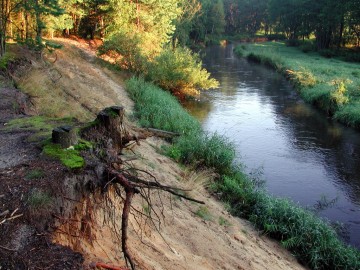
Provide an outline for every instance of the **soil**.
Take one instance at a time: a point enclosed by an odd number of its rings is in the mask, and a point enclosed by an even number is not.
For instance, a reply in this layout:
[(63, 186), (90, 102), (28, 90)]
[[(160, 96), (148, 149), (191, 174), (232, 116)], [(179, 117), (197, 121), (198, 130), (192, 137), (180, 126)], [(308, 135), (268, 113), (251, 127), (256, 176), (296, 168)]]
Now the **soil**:
[[(69, 110), (72, 116), (84, 121), (94, 119), (97, 112), (107, 106), (120, 105), (125, 107), (127, 115), (131, 115), (133, 105), (123, 88), (121, 80), (111, 71), (96, 64), (95, 57), (96, 44), (74, 39), (56, 39), (65, 46), (53, 67), (62, 77), (55, 82), (47, 79), (48, 74), (36, 60), (32, 59), (30, 68), (24, 74), (16, 73), (17, 83), (31, 98), (5, 83), (0, 90), (0, 269), (87, 269), (96, 261), (125, 267), (119, 232), (123, 199), (110, 187), (105, 191), (96, 186), (104, 165), (93, 159), (91, 154), (84, 155), (88, 165), (82, 170), (70, 171), (58, 161), (45, 156), (41, 151), (41, 142), (30, 142), (26, 139), (33, 133), (26, 131), (13, 129), (9, 131), (6, 127), (10, 119), (29, 116), (24, 114), (41, 112), (40, 97), (35, 95), (31, 86), (42, 81), (46, 82), (56, 94), (45, 98), (54, 102), (69, 104), (66, 112), (60, 107), (52, 113), (56, 116), (65, 116)], [(153, 208), (149, 209), (146, 201), (135, 195), (129, 229), (128, 245), (138, 269), (300, 269), (304, 269), (291, 254), (282, 248), (279, 244), (256, 231), (248, 221), (232, 217), (215, 197), (207, 191), (206, 186), (215, 176), (209, 171), (195, 171), (191, 168), (185, 168), (161, 154), (165, 141), (153, 136), (123, 151), (122, 158), (138, 170), (147, 171), (161, 183), (189, 190), (187, 195), (205, 202), (204, 206), (164, 193), (153, 192), (151, 197)], [(40, 192), (48, 195), (51, 201), (34, 203), (31, 198)], [(145, 179), (150, 174), (138, 174)], [(154, 219), (145, 218), (144, 213)], [(36, 107), (29, 113), (30, 106)], [(134, 124), (128, 126), (133, 129)]]

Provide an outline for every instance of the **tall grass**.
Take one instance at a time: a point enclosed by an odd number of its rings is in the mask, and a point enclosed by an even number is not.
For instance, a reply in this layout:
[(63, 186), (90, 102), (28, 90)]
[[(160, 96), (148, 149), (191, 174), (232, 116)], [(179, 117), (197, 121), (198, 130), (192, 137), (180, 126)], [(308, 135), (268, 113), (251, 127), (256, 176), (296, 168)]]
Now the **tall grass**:
[(244, 173), (241, 165), (234, 164), (234, 146), (225, 138), (216, 134), (206, 134), (202, 131), (199, 123), (190, 116), (170, 94), (149, 83), (145, 83), (143, 79), (133, 78), (127, 82), (127, 88), (135, 103), (136, 116), (143, 125), (183, 133), (168, 150), (169, 154), (179, 161), (213, 168), (219, 175), (218, 179), (213, 183), (212, 188), (231, 208), (232, 214), (249, 219), (258, 228), (273, 237), (281, 241), (284, 247), (288, 248), (300, 261), (314, 269), (360, 269), (360, 251), (346, 245), (339, 240), (334, 229), (324, 221), (317, 217), (312, 213), (285, 199), (274, 198), (266, 194), (258, 185), (256, 180)]
[(245, 49), (241, 44), (235, 49), (235, 53), (240, 56), (246, 56), (249, 60), (266, 65), (284, 74), (294, 85), (299, 91), (302, 97), (308, 102), (314, 104), (336, 119), (345, 124), (359, 129), (360, 115), (358, 111), (353, 108), (357, 108), (360, 101), (360, 77), (356, 71), (360, 69), (360, 64), (345, 62), (339, 59), (331, 59), (322, 57), (319, 53), (306, 51), (307, 53), (293, 47), (286, 47), (284, 43), (278, 42), (270, 42), (258, 44), (248, 44)]

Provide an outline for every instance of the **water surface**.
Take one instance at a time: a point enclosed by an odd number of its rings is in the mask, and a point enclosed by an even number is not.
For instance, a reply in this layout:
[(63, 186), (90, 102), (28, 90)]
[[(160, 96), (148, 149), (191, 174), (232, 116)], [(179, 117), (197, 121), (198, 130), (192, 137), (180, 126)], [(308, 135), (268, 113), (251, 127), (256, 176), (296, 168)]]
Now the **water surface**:
[(264, 67), (238, 58), (233, 54), (231, 45), (224, 47), (211, 47), (206, 50), (203, 60), (205, 66), (220, 83), (220, 89), (202, 93), (200, 102), (190, 102), (185, 105), (193, 115), (201, 121), (205, 130), (222, 134), (229, 138), (235, 143), (237, 159), (246, 165), (248, 172), (262, 170), (268, 192), (276, 196), (287, 197), (303, 206), (312, 207), (325, 197), (327, 201), (336, 200), (335, 206), (319, 211), (319, 215), (327, 219), (331, 222), (342, 222), (346, 229), (342, 236), (348, 243), (360, 248), (360, 132), (351, 129), (334, 122), (321, 112), (303, 102), (288, 82), (281, 76), (275, 72)]

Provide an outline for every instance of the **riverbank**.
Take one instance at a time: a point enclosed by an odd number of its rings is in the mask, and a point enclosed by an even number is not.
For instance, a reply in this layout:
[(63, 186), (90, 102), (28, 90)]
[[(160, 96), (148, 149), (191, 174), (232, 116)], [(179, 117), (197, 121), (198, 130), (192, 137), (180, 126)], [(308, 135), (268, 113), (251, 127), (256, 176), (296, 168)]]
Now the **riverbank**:
[[(89, 180), (96, 177), (97, 170), (92, 162), (86, 163), (85, 168), (73, 171), (65, 167), (58, 160), (47, 157), (42, 151), (41, 142), (51, 136), (51, 129), (58, 124), (53, 118), (73, 116), (85, 123), (93, 119), (101, 108), (117, 104), (125, 107), (127, 121), (135, 125), (134, 104), (128, 97), (118, 73), (98, 65), (94, 50), (90, 50), (88, 43), (71, 40), (56, 40), (63, 43), (64, 48), (58, 51), (58, 60), (50, 67), (43, 66), (38, 58), (32, 58), (12, 72), (18, 85), (29, 95), (32, 115), (42, 114), (46, 125), (41, 121), (18, 121), (18, 126), (9, 125), (10, 119), (24, 117), (21, 110), (16, 110), (16, 99), (8, 100), (6, 111), (12, 111), (11, 116), (1, 120), (0, 137), (5, 142), (0, 144), (1, 151), (4, 147), (18, 158), (12, 164), (0, 162), (0, 191), (1, 210), (5, 207), (13, 217), (26, 212), (26, 215), (7, 220), (0, 231), (0, 265), (6, 268), (27, 269), (33, 267), (41, 268), (45, 265), (52, 265), (52, 269), (88, 269), (91, 262), (102, 262), (118, 265), (125, 265), (118, 235), (123, 202), (119, 197), (113, 209), (109, 205), (115, 194), (94, 190)], [(216, 176), (212, 170), (196, 170), (192, 167), (183, 166), (163, 155), (165, 149), (169, 149), (169, 143), (154, 137), (141, 141), (125, 152), (124, 158), (129, 159), (140, 170), (147, 171), (162, 184), (186, 189), (185, 194), (206, 202), (204, 207), (177, 197), (155, 193), (152, 202), (160, 217), (154, 224), (140, 213), (149, 213), (148, 205), (138, 196), (134, 197), (132, 213), (136, 215), (130, 220), (128, 246), (139, 269), (255, 269), (280, 269), (306, 269), (277, 242), (258, 232), (248, 221), (231, 216), (228, 210), (204, 188)], [(178, 114), (167, 113), (174, 106), (180, 110), (181, 106), (170, 103), (164, 107), (164, 116), (170, 115), (168, 123), (175, 126), (183, 118)], [(31, 202), (42, 206), (40, 211), (32, 212), (27, 199), (29, 195), (48, 194), (47, 200)], [(199, 124), (193, 120), (187, 120), (185, 126), (192, 121), (195, 129)], [(159, 108), (151, 113), (148, 121), (152, 121), (152, 115), (160, 112)], [(11, 144), (7, 138), (20, 139)], [(80, 193), (85, 184), (88, 193)], [(54, 81), (53, 74), (62, 76)], [(28, 120), (40, 118), (25, 116)], [(189, 133), (189, 126), (183, 133)], [(15, 97), (18, 90), (13, 89)], [(51, 120), (45, 115), (52, 115)], [(154, 94), (153, 99), (159, 99)], [(1, 161), (6, 158), (1, 155)], [(71, 188), (75, 183), (77, 188)]]
[[(211, 188), (231, 209), (232, 214), (249, 219), (260, 229), (275, 238), (281, 241), (283, 245), (293, 252), (299, 260), (307, 264), (314, 269), (359, 269), (360, 255), (358, 250), (347, 246), (339, 240), (334, 230), (326, 223), (312, 213), (303, 209), (287, 200), (275, 198), (268, 195), (258, 186), (256, 180), (243, 173), (241, 166), (233, 166), (234, 152), (232, 144), (225, 138), (215, 134), (210, 134), (199, 133), (197, 127), (184, 132), (191, 119), (183, 110), (172, 96), (153, 85), (140, 79), (133, 78), (128, 83), (127, 88), (136, 104), (140, 104), (138, 109), (134, 106), (141, 123), (163, 129), (167, 129), (172, 122), (184, 123), (183, 125), (169, 130), (185, 134), (166, 150), (169, 156), (182, 162), (213, 168), (220, 176)], [(173, 108), (179, 112), (175, 114), (173, 112), (167, 113), (167, 108)], [(161, 105), (165, 99), (166, 106)], [(176, 115), (175, 120), (170, 115)], [(182, 121), (186, 118), (190, 120)]]
[(315, 105), (338, 121), (349, 126), (360, 129), (360, 65), (356, 63), (350, 63), (332, 58), (325, 58), (315, 52), (311, 52), (305, 53), (294, 47), (286, 47), (284, 42), (267, 42), (264, 43), (240, 45), (236, 47), (235, 52), (238, 56), (246, 57), (250, 60), (269, 66), (284, 74), (295, 86), (304, 100)]

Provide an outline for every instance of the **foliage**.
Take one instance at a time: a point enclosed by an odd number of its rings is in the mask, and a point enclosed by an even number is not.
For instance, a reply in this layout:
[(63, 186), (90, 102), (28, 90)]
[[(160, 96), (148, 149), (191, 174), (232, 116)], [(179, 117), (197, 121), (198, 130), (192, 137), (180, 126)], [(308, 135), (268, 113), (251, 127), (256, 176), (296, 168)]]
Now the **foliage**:
[(145, 68), (146, 58), (142, 55), (139, 43), (139, 38), (136, 34), (131, 35), (120, 31), (115, 34), (105, 41), (103, 45), (99, 49), (99, 55), (109, 54), (115, 60), (115, 64), (119, 66), (123, 69), (126, 69), (133, 72), (140, 73), (144, 72)]
[(130, 37), (137, 36), (139, 45), (138, 47), (143, 55), (150, 56), (161, 51), (162, 46), (166, 43), (170, 41), (171, 37), (175, 30), (174, 20), (180, 15), (181, 11), (178, 5), (179, 0), (159, 0), (143, 1), (111, 0), (109, 2), (110, 8), (109, 8), (107, 33), (109, 38), (117, 34), (119, 30)]
[(173, 50), (169, 49), (163, 50), (159, 56), (155, 57), (154, 61), (150, 62), (148, 66), (147, 78), (162, 88), (170, 91), (174, 93), (180, 93), (187, 95), (195, 96), (199, 93), (199, 89), (206, 89), (218, 87), (218, 82), (214, 79), (210, 78), (210, 74), (206, 70), (202, 68), (202, 64), (199, 56), (193, 53), (189, 49), (183, 48), (177, 48)]
[(8, 66), (9, 62), (12, 62), (10, 61), (14, 60), (15, 56), (14, 54), (10, 52), (6, 52), (0, 59), (0, 70), (6, 70)]
[(76, 169), (84, 167), (85, 163), (84, 159), (79, 155), (79, 151), (78, 150), (70, 149), (62, 149), (60, 145), (51, 143), (44, 146), (43, 151), (46, 155), (60, 159), (62, 163), (62, 164), (71, 169)]

